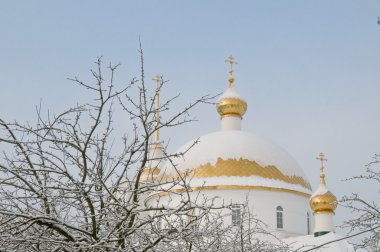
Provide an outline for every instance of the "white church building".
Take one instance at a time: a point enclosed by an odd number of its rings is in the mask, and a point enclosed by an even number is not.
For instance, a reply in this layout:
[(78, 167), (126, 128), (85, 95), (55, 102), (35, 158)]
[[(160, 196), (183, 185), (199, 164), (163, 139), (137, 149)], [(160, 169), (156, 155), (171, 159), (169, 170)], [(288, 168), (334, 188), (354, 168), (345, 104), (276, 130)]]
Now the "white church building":
[[(176, 153), (185, 153), (182, 157), (175, 160), (175, 168), (171, 162), (152, 162), (143, 174), (146, 180), (174, 181), (180, 177), (186, 178), (186, 182), (192, 189), (189, 193), (195, 196), (201, 193), (206, 198), (215, 198), (217, 203), (232, 204), (232, 208), (225, 210), (232, 212), (227, 221), (233, 224), (238, 222), (242, 204), (247, 204), (253, 215), (267, 224), (268, 231), (281, 239), (295, 249), (302, 247), (309, 249), (341, 238), (335, 231), (333, 220), (335, 210), (337, 206), (337, 200), (333, 193), (328, 190), (325, 179), (324, 162), (326, 160), (322, 152), (318, 157), (321, 163), (320, 181), (318, 189), (313, 190), (303, 170), (292, 157), (282, 148), (252, 133), (242, 130), (242, 121), (248, 107), (247, 102), (240, 96), (235, 88), (235, 80), (232, 67), (235, 62), (231, 55), (227, 60), (231, 67), (229, 72), (228, 87), (218, 100), (217, 111), (220, 117), (221, 126), (219, 130), (202, 136), (189, 142), (179, 149)], [(352, 247), (345, 239), (338, 242), (329, 243), (313, 251), (353, 251)], [(151, 154), (157, 161), (164, 157), (163, 148), (156, 137), (156, 143), (151, 145)], [(176, 195), (159, 195), (159, 200), (165, 204), (176, 204)], [(148, 206), (157, 204), (158, 195), (153, 193), (146, 198), (144, 203)]]

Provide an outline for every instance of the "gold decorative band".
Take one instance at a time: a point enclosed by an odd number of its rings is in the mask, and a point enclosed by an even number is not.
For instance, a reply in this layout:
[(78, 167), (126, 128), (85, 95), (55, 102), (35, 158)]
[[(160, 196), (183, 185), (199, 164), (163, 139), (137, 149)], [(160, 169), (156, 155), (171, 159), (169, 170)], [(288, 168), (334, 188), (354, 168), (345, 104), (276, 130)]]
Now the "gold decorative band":
[(235, 113), (230, 113), (226, 114), (224, 114), (220, 117), (222, 118), (229, 117), (238, 117), (242, 118), (243, 117), (239, 114)]
[[(301, 192), (294, 190), (282, 188), (269, 187), (263, 186), (252, 186), (230, 185), (217, 185), (215, 186), (208, 186), (192, 187), (188, 189), (188, 191), (192, 191), (213, 190), (254, 190), (273, 191), (282, 192), (294, 194), (309, 198), (311, 195), (307, 193)], [(153, 197), (158, 196), (162, 196), (167, 195), (173, 193), (178, 193), (187, 192), (186, 188), (181, 188), (177, 189), (174, 189), (167, 191), (158, 192), (151, 195), (145, 200), (145, 202), (152, 198)]]
[[(214, 166), (209, 163), (204, 164), (194, 169), (190, 170), (185, 174), (181, 174), (181, 175), (191, 179), (192, 178), (230, 177), (253, 177), (255, 176), (269, 179), (273, 179), (282, 181), (290, 184), (299, 185), (311, 191), (311, 186), (303, 177), (299, 176), (290, 176), (283, 174), (275, 165), (262, 166), (256, 162), (246, 159), (241, 158), (237, 160), (238, 159), (229, 159), (225, 160), (221, 158), (218, 158)], [(165, 174), (163, 177), (164, 181), (169, 181), (176, 180), (178, 176), (177, 174)]]
[(280, 188), (261, 186), (251, 186), (231, 185), (218, 185), (216, 186), (206, 186), (196, 187), (192, 187), (192, 190), (196, 191), (201, 190), (224, 190), (229, 189), (242, 190), (258, 190), (271, 191), (275, 191), (291, 193), (304, 196), (306, 197), (310, 197), (311, 195), (307, 193), (305, 193), (290, 189)]
[(319, 210), (314, 210), (314, 213), (319, 213), (317, 214), (322, 213), (333, 213), (334, 215), (334, 211), (330, 209), (317, 209)]

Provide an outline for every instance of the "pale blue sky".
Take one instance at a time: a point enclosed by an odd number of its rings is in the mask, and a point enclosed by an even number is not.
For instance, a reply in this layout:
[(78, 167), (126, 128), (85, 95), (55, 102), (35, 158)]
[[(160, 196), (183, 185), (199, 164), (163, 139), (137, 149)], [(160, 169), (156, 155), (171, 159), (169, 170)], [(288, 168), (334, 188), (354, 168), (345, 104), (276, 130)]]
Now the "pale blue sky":
[[(139, 74), (138, 40), (140, 36), (145, 51), (146, 73), (148, 77), (161, 73), (171, 82), (166, 96), (182, 93), (178, 106), (186, 105), (190, 100), (205, 94), (215, 94), (224, 91), (227, 85), (227, 67), (223, 61), (231, 52), (239, 63), (236, 68), (236, 88), (248, 102), (248, 110), (243, 123), (244, 129), (261, 135), (284, 147), (301, 164), (315, 189), (318, 179), (318, 162), (314, 159), (320, 151), (324, 151), (329, 159), (327, 166), (327, 181), (330, 187), (339, 197), (346, 193), (359, 190), (359, 186), (340, 181), (364, 170), (364, 165), (374, 153), (380, 153), (380, 119), (379, 115), (380, 99), (380, 27), (377, 23), (377, 18), (380, 14), (380, 0), (253, 1), (101, 1), (1, 1), (0, 6), (0, 28), (1, 34), (0, 59), (1, 86), (0, 98), (0, 118), (33, 121), (35, 108), (41, 98), (45, 107), (57, 112), (86, 98), (82, 92), (65, 78), (77, 75), (89, 80), (89, 71), (96, 56), (104, 56), (104, 62), (123, 63), (117, 79), (126, 84), (130, 78)], [(214, 107), (204, 105), (194, 112), (200, 122), (162, 134), (163, 139), (170, 137), (173, 150), (192, 138), (219, 129), (219, 119)], [(337, 217), (339, 223), (348, 214), (339, 209)], [(375, 197), (374, 187), (366, 186), (363, 190)]]

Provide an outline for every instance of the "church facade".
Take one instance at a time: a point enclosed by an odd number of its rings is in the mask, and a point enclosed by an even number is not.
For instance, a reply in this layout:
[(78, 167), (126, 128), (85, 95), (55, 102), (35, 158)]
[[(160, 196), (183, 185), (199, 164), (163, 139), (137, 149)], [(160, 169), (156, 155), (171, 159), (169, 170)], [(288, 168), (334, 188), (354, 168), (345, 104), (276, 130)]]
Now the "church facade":
[[(175, 153), (182, 154), (180, 158), (173, 157), (174, 161), (165, 163), (157, 161), (164, 157), (163, 148), (157, 137), (155, 143), (151, 145), (151, 154), (153, 161), (143, 174), (148, 182), (163, 181), (168, 182), (183, 179), (191, 189), (188, 193), (195, 199), (201, 194), (205, 198), (213, 199), (216, 205), (228, 204), (230, 208), (222, 210), (231, 212), (225, 219), (228, 224), (236, 225), (240, 224), (240, 217), (243, 206), (249, 208), (253, 216), (266, 223), (268, 232), (297, 248), (301, 247), (314, 246), (338, 237), (335, 233), (333, 220), (334, 212), (337, 206), (337, 200), (333, 193), (327, 189), (325, 178), (324, 167), (325, 156), (321, 153), (318, 157), (321, 163), (320, 182), (319, 187), (314, 192), (304, 172), (291, 155), (279, 146), (266, 140), (259, 136), (242, 130), (242, 120), (248, 106), (246, 101), (240, 96), (235, 88), (235, 79), (233, 75), (233, 66), (235, 61), (231, 55), (226, 61), (230, 66), (228, 85), (226, 90), (219, 99), (216, 109), (220, 117), (221, 126), (219, 131), (204, 135), (186, 144)], [(153, 193), (146, 198), (144, 204), (151, 206), (157, 205), (158, 200), (161, 204), (175, 206), (181, 198), (178, 194), (171, 194), (161, 195)], [(351, 248), (345, 240), (334, 244), (325, 246), (315, 251), (351, 251)], [(335, 250), (337, 245), (342, 250)], [(181, 189), (173, 187), (173, 191)]]

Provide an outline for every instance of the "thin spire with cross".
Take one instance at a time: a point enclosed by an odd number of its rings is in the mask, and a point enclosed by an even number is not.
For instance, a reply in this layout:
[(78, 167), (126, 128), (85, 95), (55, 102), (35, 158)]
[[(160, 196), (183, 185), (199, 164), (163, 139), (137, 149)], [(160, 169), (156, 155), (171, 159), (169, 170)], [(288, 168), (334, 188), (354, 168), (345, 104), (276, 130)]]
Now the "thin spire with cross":
[(159, 124), (159, 105), (160, 107), (159, 98), (159, 94), (160, 82), (162, 82), (162, 76), (158, 74), (152, 80), (156, 81), (156, 116), (155, 114), (156, 120), (156, 125), (155, 138), (155, 142), (158, 143), (159, 141), (159, 128), (158, 130)]
[(318, 160), (320, 160), (321, 164), (320, 170), (323, 175), (324, 172), (324, 168), (325, 170), (324, 164), (325, 160), (327, 163), (327, 159), (326, 159), (324, 154), (321, 152), (318, 157), (315, 158)]
[(236, 61), (232, 55), (230, 55), (225, 61), (226, 63), (230, 65), (230, 70), (229, 72), (232, 77), (233, 71), (234, 73), (233, 66), (234, 64), (238, 64), (238, 62)]
[(231, 54), (225, 61), (226, 63), (230, 65), (230, 69), (229, 72), (230, 76), (228, 80), (229, 82), (229, 87), (233, 87), (234, 83), (234, 77), (232, 76), (234, 71), (233, 69), (233, 65), (235, 64), (239, 64), (237, 62)]
[(321, 152), (318, 157), (315, 158), (318, 160), (320, 160), (321, 164), (320, 171), (320, 182), (321, 184), (325, 184), (325, 176), (324, 171), (325, 167), (324, 166), (324, 162), (327, 162), (327, 159), (326, 159), (324, 154)]

